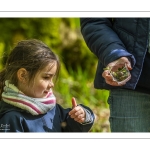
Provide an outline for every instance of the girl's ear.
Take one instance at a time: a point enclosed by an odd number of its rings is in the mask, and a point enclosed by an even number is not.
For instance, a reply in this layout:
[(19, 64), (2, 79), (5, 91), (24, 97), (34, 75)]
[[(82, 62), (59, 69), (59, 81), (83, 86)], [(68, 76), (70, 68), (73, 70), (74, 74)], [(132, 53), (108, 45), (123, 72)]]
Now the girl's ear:
[(17, 77), (19, 81), (25, 83), (27, 81), (28, 73), (26, 69), (24, 68), (20, 68), (17, 72)]

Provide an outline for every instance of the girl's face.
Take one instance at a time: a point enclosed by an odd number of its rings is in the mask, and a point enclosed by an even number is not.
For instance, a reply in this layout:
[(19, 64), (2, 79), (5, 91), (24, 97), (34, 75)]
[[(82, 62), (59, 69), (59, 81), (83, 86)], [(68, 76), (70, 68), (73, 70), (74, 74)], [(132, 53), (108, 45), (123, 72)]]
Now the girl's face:
[[(57, 68), (56, 62), (55, 64), (49, 63), (51, 64), (49, 64), (43, 69), (36, 74), (33, 82), (30, 82), (26, 84), (24, 84), (24, 87), (22, 91), (25, 95), (36, 98), (45, 98), (50, 91), (52, 87), (53, 88), (54, 87), (53, 78), (55, 75)], [(53, 68), (52, 66), (53, 64)]]

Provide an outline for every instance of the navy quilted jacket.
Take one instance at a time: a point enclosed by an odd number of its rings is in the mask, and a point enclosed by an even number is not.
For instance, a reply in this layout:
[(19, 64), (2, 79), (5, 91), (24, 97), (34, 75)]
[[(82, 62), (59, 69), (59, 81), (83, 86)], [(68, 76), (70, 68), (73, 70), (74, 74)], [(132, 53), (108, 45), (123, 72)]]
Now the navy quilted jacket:
[(107, 18), (80, 18), (81, 30), (81, 32), (86, 43), (90, 50), (97, 56), (98, 60), (98, 64), (94, 83), (95, 87), (96, 88), (101, 89), (105, 89), (120, 88), (118, 87), (114, 87), (107, 84), (102, 76), (103, 68), (104, 68), (108, 65), (107, 64), (119, 58), (120, 57), (125, 56), (129, 58), (131, 62), (133, 69), (131, 72), (132, 78), (121, 88), (135, 89), (137, 85), (145, 87), (150, 89), (150, 82), (149, 78), (150, 74), (148, 70), (150, 69), (150, 54), (147, 54), (148, 41), (149, 33), (149, 19), (147, 18), (113, 18), (115, 19)]

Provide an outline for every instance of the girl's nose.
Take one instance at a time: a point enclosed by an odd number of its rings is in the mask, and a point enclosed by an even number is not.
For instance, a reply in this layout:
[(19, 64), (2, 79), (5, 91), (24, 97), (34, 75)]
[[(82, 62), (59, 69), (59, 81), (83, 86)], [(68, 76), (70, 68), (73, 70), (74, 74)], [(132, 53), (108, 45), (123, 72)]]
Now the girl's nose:
[(54, 83), (51, 81), (50, 81), (48, 86), (51, 88), (52, 87), (54, 87)]

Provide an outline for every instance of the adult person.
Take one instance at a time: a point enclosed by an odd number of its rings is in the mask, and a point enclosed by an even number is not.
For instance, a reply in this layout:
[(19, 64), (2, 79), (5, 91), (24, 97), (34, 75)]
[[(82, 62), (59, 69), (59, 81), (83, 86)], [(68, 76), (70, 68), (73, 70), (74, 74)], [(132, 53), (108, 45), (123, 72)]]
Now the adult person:
[[(111, 132), (150, 132), (150, 70), (150, 52), (149, 43), (150, 23), (149, 18), (80, 18), (81, 32), (86, 43), (90, 50), (97, 56), (98, 60), (98, 64), (94, 82), (95, 89), (105, 89), (110, 91), (108, 101), (110, 108), (110, 117), (109, 119)], [(119, 84), (112, 77), (109, 69), (103, 69), (106, 68), (110, 68), (116, 65), (122, 64), (126, 64), (130, 72), (131, 76), (126, 82)]]

